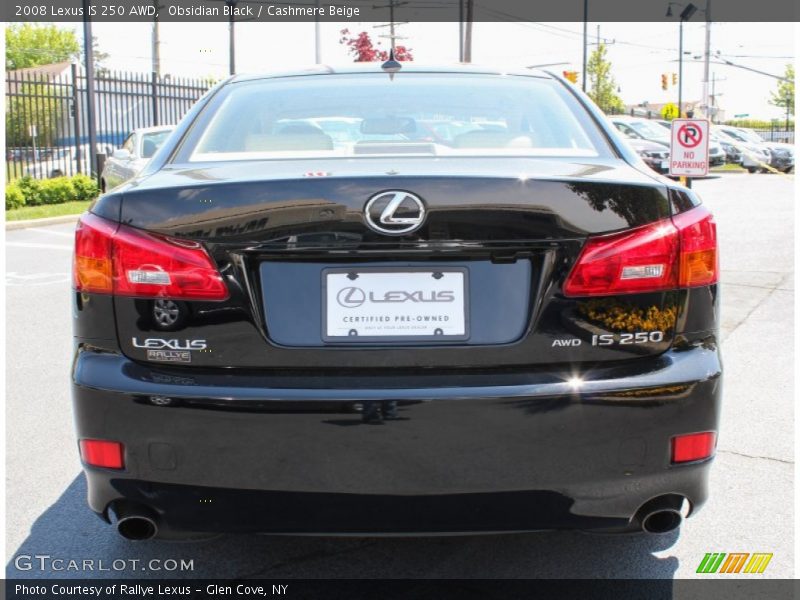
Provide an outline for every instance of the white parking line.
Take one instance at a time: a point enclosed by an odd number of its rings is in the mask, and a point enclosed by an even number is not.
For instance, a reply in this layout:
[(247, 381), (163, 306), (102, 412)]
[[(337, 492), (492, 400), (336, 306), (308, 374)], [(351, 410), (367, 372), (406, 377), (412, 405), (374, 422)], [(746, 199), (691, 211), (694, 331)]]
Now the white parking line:
[(10, 272), (6, 274), (6, 285), (22, 287), (29, 286), (38, 286), (64, 283), (70, 281), (70, 273), (63, 272), (45, 273), (19, 274), (15, 272)]
[(36, 243), (16, 242), (10, 242), (6, 241), (6, 246), (15, 247), (30, 248), (53, 249), (72, 251), (73, 247), (69, 245), (43, 244)]
[(43, 233), (56, 236), (70, 238), (74, 238), (74, 232), (66, 232), (58, 231), (50, 229), (36, 228), (29, 228), (28, 231), (32, 232)]

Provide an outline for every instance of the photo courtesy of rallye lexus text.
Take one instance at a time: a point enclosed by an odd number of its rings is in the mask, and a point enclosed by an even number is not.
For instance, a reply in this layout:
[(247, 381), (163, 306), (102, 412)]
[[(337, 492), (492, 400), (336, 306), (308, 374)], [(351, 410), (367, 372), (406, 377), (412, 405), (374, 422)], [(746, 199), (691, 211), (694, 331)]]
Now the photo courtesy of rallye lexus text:
[(215, 87), (194, 106), (138, 177), (101, 196), (77, 223), (73, 301), (75, 350), (72, 384), (78, 444), (86, 475), (89, 507), (127, 538), (178, 537), (224, 532), (396, 535), (565, 529), (662, 533), (676, 529), (705, 503), (719, 420), (722, 369), (718, 341), (718, 255), (714, 218), (692, 191), (650, 171), (585, 95), (558, 76), (538, 71), (503, 73), (476, 67), (429, 68), (388, 63), (255, 76), (235, 76)]

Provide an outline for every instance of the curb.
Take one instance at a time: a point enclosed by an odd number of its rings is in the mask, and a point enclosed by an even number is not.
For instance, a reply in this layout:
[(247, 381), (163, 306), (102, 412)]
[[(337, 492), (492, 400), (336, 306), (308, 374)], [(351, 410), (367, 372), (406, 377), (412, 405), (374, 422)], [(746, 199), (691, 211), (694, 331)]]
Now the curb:
[(66, 215), (55, 217), (14, 221), (6, 222), (5, 227), (6, 230), (14, 230), (45, 226), (59, 224), (74, 222), (80, 217), (80, 214), (75, 214), (73, 215)]

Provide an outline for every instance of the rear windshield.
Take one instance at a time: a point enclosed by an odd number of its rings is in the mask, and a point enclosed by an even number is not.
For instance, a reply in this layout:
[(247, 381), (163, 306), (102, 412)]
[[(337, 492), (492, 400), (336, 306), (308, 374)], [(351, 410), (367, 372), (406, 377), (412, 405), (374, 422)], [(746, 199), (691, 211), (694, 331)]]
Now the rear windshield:
[(484, 156), (491, 155), (596, 157), (609, 152), (598, 130), (575, 98), (557, 81), (533, 77), (486, 75), (399, 73), (392, 79), (385, 73), (292, 77), (241, 82), (227, 85), (205, 109), (180, 153), (180, 159), (196, 162), (317, 157), (328, 158), (379, 155), (425, 155)]

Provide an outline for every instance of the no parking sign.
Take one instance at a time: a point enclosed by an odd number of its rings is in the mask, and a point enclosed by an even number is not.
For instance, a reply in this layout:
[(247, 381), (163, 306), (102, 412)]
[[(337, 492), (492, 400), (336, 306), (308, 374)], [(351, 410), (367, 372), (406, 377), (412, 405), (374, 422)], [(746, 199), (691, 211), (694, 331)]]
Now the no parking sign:
[(670, 175), (677, 176), (696, 177), (708, 175), (708, 154), (709, 122), (705, 119), (675, 119), (672, 121), (671, 138), (670, 165), (669, 171)]

